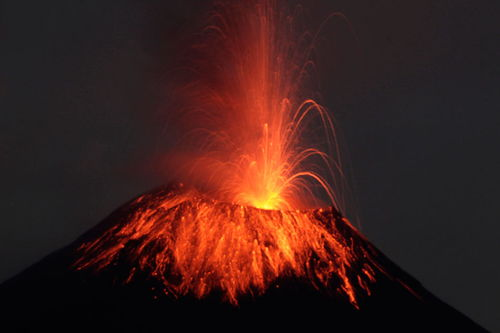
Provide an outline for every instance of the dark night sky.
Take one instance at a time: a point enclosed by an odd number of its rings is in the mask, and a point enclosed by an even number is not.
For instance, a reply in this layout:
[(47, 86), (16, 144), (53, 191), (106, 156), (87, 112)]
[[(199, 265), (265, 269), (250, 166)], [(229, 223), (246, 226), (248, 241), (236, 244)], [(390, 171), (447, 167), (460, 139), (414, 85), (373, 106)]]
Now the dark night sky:
[[(348, 17), (355, 31), (355, 39), (340, 21), (332, 22), (325, 32), (318, 57), (321, 74), (323, 102), (336, 114), (351, 156), (355, 190), (363, 231), (382, 251), (419, 280), (432, 292), (490, 330), (499, 331), (500, 291), (499, 241), (500, 155), (499, 48), (498, 1), (347, 1), (303, 1), (310, 21), (317, 22), (327, 13), (340, 10)], [(165, 103), (165, 87), (169, 80), (168, 67), (177, 53), (178, 37), (188, 33), (198, 23), (208, 1), (39, 1), (0, 1), (0, 163), (2, 219), (0, 225), (0, 281), (5, 280), (52, 251), (70, 242), (126, 201), (164, 181), (156, 174), (147, 172), (146, 164), (162, 150), (165, 136), (158, 112)]]

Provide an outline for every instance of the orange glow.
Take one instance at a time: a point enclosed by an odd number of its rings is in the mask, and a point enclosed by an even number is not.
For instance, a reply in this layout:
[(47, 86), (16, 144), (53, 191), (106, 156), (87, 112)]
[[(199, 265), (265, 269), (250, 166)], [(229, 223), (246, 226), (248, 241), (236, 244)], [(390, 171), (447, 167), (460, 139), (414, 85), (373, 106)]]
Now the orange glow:
[(80, 270), (89, 267), (103, 269), (119, 260), (127, 260), (135, 265), (126, 280), (130, 281), (138, 271), (146, 272), (163, 283), (166, 293), (176, 295), (192, 294), (201, 298), (213, 291), (221, 291), (228, 301), (237, 305), (239, 296), (246, 293), (262, 293), (280, 277), (290, 276), (307, 277), (318, 288), (332, 288), (345, 295), (352, 304), (356, 306), (356, 293), (360, 291), (369, 293), (368, 284), (374, 281), (375, 272), (381, 270), (371, 258), (371, 248), (356, 247), (352, 238), (338, 230), (339, 224), (359, 236), (346, 220), (341, 218), (334, 209), (298, 211), (263, 210), (256, 208), (225, 203), (209, 199), (194, 191), (181, 188), (143, 195), (130, 204), (131, 215), (121, 223), (113, 226), (97, 239), (84, 244), (81, 248), (83, 255), (76, 265)]
[[(126, 281), (131, 281), (138, 270), (148, 272), (164, 284), (166, 292), (177, 295), (192, 294), (202, 297), (214, 291), (221, 291), (231, 303), (236, 304), (240, 295), (247, 293), (261, 293), (279, 278), (285, 276), (307, 277), (316, 287), (332, 287), (347, 296), (351, 303), (356, 305), (356, 292), (363, 291), (369, 293), (368, 284), (374, 280), (376, 265), (365, 250), (355, 248), (352, 239), (344, 237), (337, 229), (337, 219), (350, 228), (349, 222), (335, 215), (342, 207), (341, 193), (343, 180), (342, 165), (332, 116), (312, 98), (311, 71), (316, 67), (311, 60), (313, 37), (297, 28), (296, 18), (290, 15), (274, 0), (228, 1), (218, 5), (210, 16), (210, 22), (201, 35), (201, 41), (193, 46), (194, 60), (189, 66), (194, 78), (177, 92), (185, 99), (184, 107), (174, 111), (178, 116), (177, 128), (186, 134), (181, 143), (169, 158), (168, 169), (189, 186), (156, 195), (148, 194), (140, 197), (132, 205), (134, 209), (125, 220), (109, 229), (100, 237), (81, 246), (82, 256), (76, 265), (80, 269), (92, 267), (103, 269), (123, 257), (135, 265)], [(324, 211), (305, 209), (324, 204), (327, 199), (332, 207)]]
[[(297, 28), (297, 18), (290, 15), (273, 0), (228, 1), (216, 7), (210, 16), (211, 20), (201, 35), (201, 41), (193, 47), (194, 58), (188, 66), (193, 75), (192, 81), (180, 88), (178, 94), (184, 97), (184, 107), (178, 110), (181, 130), (186, 133), (176, 151), (169, 158), (169, 171), (173, 172), (186, 183), (207, 189), (212, 196), (223, 201), (266, 209), (292, 209), (322, 206), (328, 201), (339, 209), (342, 205), (339, 186), (343, 181), (340, 154), (336, 141), (334, 124), (329, 112), (312, 98), (315, 64), (311, 60), (313, 37)], [(186, 155), (186, 151), (192, 153), (180, 163), (176, 155)]]

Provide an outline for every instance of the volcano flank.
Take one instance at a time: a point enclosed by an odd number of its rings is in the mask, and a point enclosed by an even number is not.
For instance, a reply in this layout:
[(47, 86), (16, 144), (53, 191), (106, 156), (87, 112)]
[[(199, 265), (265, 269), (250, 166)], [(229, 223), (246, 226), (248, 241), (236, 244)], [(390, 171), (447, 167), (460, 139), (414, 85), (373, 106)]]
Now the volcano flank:
[[(402, 270), (377, 249), (334, 208), (292, 212), (265, 210), (209, 200), (196, 193), (174, 184), (151, 191), (125, 204), (74, 242), (50, 255), (0, 286), (0, 297), (4, 317), (16, 331), (63, 330), (132, 331), (136, 332), (169, 330), (176, 327), (193, 328), (199, 325), (225, 331), (246, 328), (265, 329), (320, 328), (336, 331), (386, 330), (393, 331), (432, 331), (437, 330), (484, 331), (481, 327), (431, 294), (417, 281)], [(205, 239), (199, 233), (203, 217), (226, 216), (221, 224), (234, 224), (235, 228), (223, 229), (215, 222), (203, 232)], [(262, 226), (271, 223), (280, 237), (272, 238)], [(304, 229), (297, 239), (293, 238), (294, 224)], [(288, 245), (297, 247), (287, 254)], [(319, 240), (307, 239), (318, 234)]]

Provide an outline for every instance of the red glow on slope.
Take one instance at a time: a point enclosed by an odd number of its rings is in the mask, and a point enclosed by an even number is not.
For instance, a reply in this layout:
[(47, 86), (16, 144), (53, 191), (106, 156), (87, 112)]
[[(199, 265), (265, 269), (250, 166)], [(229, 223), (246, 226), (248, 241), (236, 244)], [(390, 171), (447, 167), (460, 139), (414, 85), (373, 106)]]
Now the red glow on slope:
[(126, 220), (113, 226), (97, 239), (84, 244), (81, 248), (84, 254), (77, 264), (79, 269), (90, 267), (101, 269), (111, 266), (118, 260), (128, 260), (135, 264), (126, 280), (131, 281), (137, 271), (147, 272), (164, 284), (165, 292), (176, 295), (193, 294), (198, 297), (203, 297), (214, 291), (221, 291), (227, 300), (237, 305), (239, 295), (247, 293), (262, 293), (273, 283), (281, 277), (291, 276), (308, 278), (317, 288), (332, 288), (343, 294), (356, 306), (356, 294), (361, 291), (369, 293), (368, 284), (374, 281), (375, 271), (380, 272), (380, 268), (371, 258), (371, 249), (356, 248), (352, 239), (338, 230), (339, 226), (354, 231), (347, 220), (342, 219), (334, 209), (298, 211), (265, 210), (220, 202), (210, 199), (193, 190), (188, 190), (181, 187), (159, 193), (143, 195), (130, 204), (132, 213)]

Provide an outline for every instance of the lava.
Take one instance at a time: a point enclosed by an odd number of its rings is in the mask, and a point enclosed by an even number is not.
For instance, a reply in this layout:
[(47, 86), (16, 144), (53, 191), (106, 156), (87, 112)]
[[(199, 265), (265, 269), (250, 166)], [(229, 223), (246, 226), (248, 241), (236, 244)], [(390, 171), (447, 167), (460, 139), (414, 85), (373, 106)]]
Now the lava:
[(131, 281), (137, 272), (145, 272), (162, 283), (166, 294), (180, 295), (191, 294), (201, 298), (215, 291), (221, 292), (230, 303), (237, 304), (239, 296), (247, 293), (261, 294), (281, 277), (291, 276), (308, 279), (318, 289), (333, 289), (346, 296), (353, 305), (357, 306), (356, 297), (357, 292), (369, 293), (368, 283), (375, 281), (375, 273), (382, 270), (372, 258), (370, 248), (358, 248), (344, 232), (339, 232), (339, 228), (347, 228), (353, 233), (357, 233), (346, 219), (341, 217), (334, 208), (302, 211), (267, 210), (221, 202), (208, 198), (197, 191), (179, 186), (171, 186), (166, 190), (142, 195), (131, 203), (130, 213), (124, 220), (108, 229), (97, 239), (84, 243), (80, 249), (84, 254), (77, 263), (79, 269), (94, 268), (99, 271), (121, 260), (131, 262), (133, 267), (124, 281)]
[[(176, 126), (186, 135), (169, 157), (168, 169), (188, 186), (168, 190), (161, 195), (142, 195), (133, 204), (135, 208), (122, 223), (109, 228), (98, 238), (84, 243), (80, 248), (82, 255), (76, 266), (80, 269), (92, 268), (103, 269), (124, 258), (134, 266), (125, 280), (130, 282), (138, 272), (146, 272), (163, 284), (166, 293), (177, 295), (192, 294), (201, 298), (215, 291), (221, 292), (230, 303), (237, 304), (241, 295), (262, 293), (281, 277), (288, 276), (307, 278), (316, 288), (332, 288), (343, 294), (355, 305), (357, 292), (369, 293), (368, 284), (374, 281), (378, 265), (371, 259), (369, 251), (358, 249), (337, 230), (336, 220), (350, 226), (349, 222), (337, 213), (342, 210), (342, 185), (344, 181), (340, 151), (337, 143), (333, 118), (312, 96), (314, 63), (312, 59), (314, 36), (300, 29), (297, 17), (288, 13), (282, 2), (273, 0), (219, 2), (209, 16), (209, 23), (200, 35), (200, 41), (192, 47), (193, 59), (188, 67), (192, 76), (191, 80), (179, 88), (178, 95), (184, 99), (184, 107), (170, 111), (177, 115)], [(325, 218), (321, 210), (305, 209), (319, 205), (330, 206), (331, 218)]]

